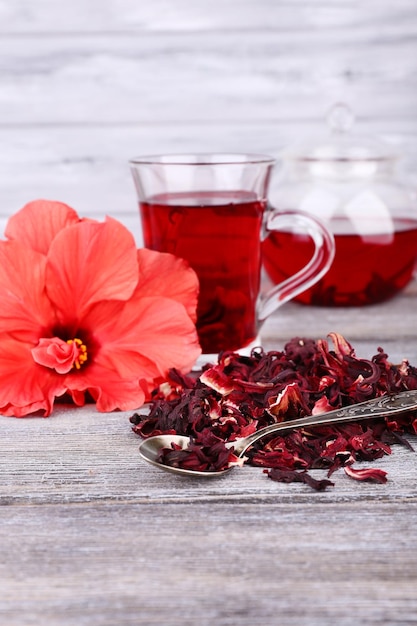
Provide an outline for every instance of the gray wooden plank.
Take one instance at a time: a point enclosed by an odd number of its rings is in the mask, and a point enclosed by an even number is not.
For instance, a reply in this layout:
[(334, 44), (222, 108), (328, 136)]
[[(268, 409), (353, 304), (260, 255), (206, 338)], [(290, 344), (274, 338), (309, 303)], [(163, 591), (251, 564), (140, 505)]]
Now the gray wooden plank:
[(416, 501), (388, 504), (368, 501), (289, 505), (276, 499), (265, 502), (244, 500), (198, 503), (184, 499), (182, 503), (93, 503), (74, 506), (17, 506), (1, 508), (0, 545), (0, 620), (11, 626), (27, 626), (37, 624), (68, 626), (146, 624), (244, 626), (248, 625), (317, 626), (372, 624), (397, 626), (416, 623), (417, 605), (417, 559), (415, 550), (417, 511)]
[[(23, 126), (0, 128), (0, 142), (2, 149), (0, 156), (0, 233), (3, 233), (7, 218), (29, 201), (39, 198), (55, 199), (70, 204), (82, 215), (103, 219), (107, 213), (121, 220), (135, 235), (139, 245), (143, 244), (135, 194), (127, 159), (142, 154), (185, 152), (259, 152), (274, 155), (278, 160), (275, 175), (271, 185), (271, 201), (275, 185), (279, 182), (280, 164), (279, 159), (281, 150), (289, 144), (319, 132), (320, 122), (261, 120), (259, 122), (231, 123), (218, 122), (209, 124), (184, 122), (180, 124), (127, 125)], [(382, 134), (395, 150), (406, 155), (403, 168), (414, 175), (417, 158), (417, 118), (407, 121), (358, 124), (364, 134)]]
[[(2, 436), (0, 440), (0, 503), (6, 505), (62, 503), (77, 503), (97, 501), (117, 502), (200, 501), (210, 502), (225, 498), (229, 501), (278, 498), (282, 502), (325, 502), (368, 499), (378, 501), (414, 500), (417, 496), (417, 485), (414, 479), (417, 461), (414, 453), (400, 446), (395, 446), (392, 455), (379, 460), (374, 466), (389, 471), (389, 482), (384, 485), (360, 483), (349, 478), (341, 471), (333, 475), (336, 484), (334, 488), (312, 495), (311, 490), (303, 485), (284, 485), (275, 483), (267, 478), (260, 468), (245, 467), (219, 479), (196, 480), (179, 478), (148, 465), (140, 460), (137, 449), (140, 440), (132, 431), (128, 417), (134, 412), (98, 414), (93, 407), (76, 408), (56, 405), (53, 415), (48, 419), (32, 417), (19, 419), (0, 417)], [(282, 349), (291, 336), (289, 332), (284, 341), (276, 340), (264, 343), (266, 348)], [(360, 343), (357, 347), (357, 355), (369, 359), (374, 353), (373, 347), (368, 354), (360, 351)], [(325, 471), (315, 470), (313, 476), (324, 479)], [(311, 327), (309, 336), (314, 336)]]
[(365, 3), (351, 0), (340, 0), (336, 3), (326, 0), (260, 0), (255, 4), (250, 0), (230, 0), (226, 3), (221, 0), (201, 0), (194, 2), (187, 0), (154, 0), (150, 3), (133, 3), (129, 0), (107, 0), (103, 2), (96, 0), (74, 0), (70, 3), (38, 0), (35, 6), (22, 0), (16, 0), (12, 3), (2, 0), (0, 4), (0, 30), (6, 34), (20, 35), (34, 33), (43, 35), (58, 32), (125, 32), (148, 31), (203, 31), (229, 28), (234, 30), (273, 29), (283, 31), (290, 29), (308, 31), (313, 28), (333, 31), (343, 26), (381, 34), (381, 30), (398, 28), (403, 30), (411, 27), (416, 8), (413, 0), (398, 0), (394, 5), (387, 0), (369, 0)]
[(313, 30), (309, 35), (299, 31), (278, 36), (273, 32), (223, 32), (167, 34), (146, 34), (141, 37), (120, 35), (28, 37), (20, 38), (3, 38), (0, 42), (0, 55), (2, 59), (0, 117), (8, 123), (27, 122), (131, 122), (256, 119), (274, 116), (320, 118), (330, 105), (339, 100), (347, 101), (360, 117), (389, 118), (413, 117), (416, 107), (416, 91), (411, 87), (416, 70), (417, 36), (400, 31), (393, 36), (372, 41), (366, 36), (361, 41), (353, 28), (344, 36), (330, 30), (326, 37)]
[[(19, 505), (34, 504), (132, 501), (139, 502), (217, 501), (224, 498), (229, 502), (248, 500), (292, 502), (322, 502), (371, 500), (390, 502), (416, 499), (417, 487), (413, 478), (416, 471), (416, 455), (402, 446), (394, 446), (392, 455), (379, 460), (371, 465), (388, 471), (389, 482), (384, 485), (357, 482), (349, 478), (341, 470), (332, 476), (336, 486), (321, 493), (312, 493), (310, 488), (298, 484), (286, 485), (273, 482), (264, 475), (261, 468), (245, 467), (219, 479), (186, 479), (175, 476), (148, 465), (140, 459), (137, 450), (140, 440), (131, 430), (127, 414), (113, 414), (97, 415), (93, 409), (56, 409), (52, 418), (0, 418), (2, 433), (0, 444), (0, 503), (4, 505)], [(315, 469), (311, 474), (317, 478), (325, 478), (325, 471)]]
[(414, 279), (401, 294), (389, 301), (365, 307), (314, 307), (301, 305), (293, 302), (286, 304), (267, 320), (262, 329), (262, 335), (265, 345), (271, 349), (273, 345), (279, 344), (294, 336), (319, 337), (325, 338), (329, 332), (337, 332), (345, 336), (355, 348), (358, 356), (369, 358), (376, 354), (379, 346), (386, 350), (392, 363), (398, 363), (407, 358), (411, 364), (417, 364), (417, 347), (415, 339), (417, 307), (416, 296), (417, 283)]

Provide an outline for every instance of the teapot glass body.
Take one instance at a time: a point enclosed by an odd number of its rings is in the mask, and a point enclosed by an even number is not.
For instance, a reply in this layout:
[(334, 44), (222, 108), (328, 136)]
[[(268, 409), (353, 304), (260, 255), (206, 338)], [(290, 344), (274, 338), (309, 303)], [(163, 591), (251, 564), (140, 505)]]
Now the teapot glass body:
[[(334, 142), (291, 151), (283, 157), (283, 168), (277, 184), (271, 190), (271, 201), (277, 209), (302, 211), (318, 217), (329, 227), (335, 238), (336, 252), (330, 271), (315, 285), (295, 298), (306, 304), (329, 306), (358, 306), (376, 303), (389, 299), (405, 287), (413, 277), (417, 256), (417, 211), (415, 195), (411, 187), (403, 182), (397, 172), (397, 157), (384, 151), (380, 145), (372, 142), (356, 143), (342, 135)], [(265, 270), (273, 282), (280, 282), (288, 275), (292, 275), (312, 254), (311, 243), (301, 232), (293, 231), (270, 234), (264, 243), (263, 253)]]

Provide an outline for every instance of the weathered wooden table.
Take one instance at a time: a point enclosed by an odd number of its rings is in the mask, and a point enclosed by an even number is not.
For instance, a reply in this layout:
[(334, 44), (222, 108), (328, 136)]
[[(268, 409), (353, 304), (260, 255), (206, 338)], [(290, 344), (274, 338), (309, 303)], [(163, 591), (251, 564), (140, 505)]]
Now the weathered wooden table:
[[(245, 467), (217, 480), (181, 479), (142, 463), (137, 454), (139, 439), (132, 433), (127, 413), (99, 414), (90, 408), (60, 408), (49, 418), (1, 418), (0, 449), (0, 623), (5, 626), (48, 625), (215, 625), (340, 626), (366, 624), (417, 625), (417, 455), (397, 445), (391, 455), (374, 464), (388, 471), (388, 482), (384, 485), (354, 482), (341, 471), (333, 475), (334, 487), (318, 493), (301, 484), (284, 485), (269, 480), (258, 468)], [(281, 348), (292, 336), (325, 337), (330, 330), (340, 332), (355, 346), (357, 355), (370, 358), (381, 345), (395, 363), (404, 357), (417, 365), (417, 286), (414, 282), (405, 293), (388, 303), (362, 309), (319, 309), (287, 304), (264, 327), (264, 346)]]

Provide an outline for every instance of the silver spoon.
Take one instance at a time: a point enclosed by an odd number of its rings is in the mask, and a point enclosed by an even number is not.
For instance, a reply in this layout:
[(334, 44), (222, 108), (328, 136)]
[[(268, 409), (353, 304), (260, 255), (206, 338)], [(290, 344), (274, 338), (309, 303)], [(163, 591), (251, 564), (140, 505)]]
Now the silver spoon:
[[(246, 437), (225, 443), (227, 448), (233, 447), (236, 456), (242, 457), (247, 449), (254, 443), (265, 436), (273, 433), (290, 431), (297, 428), (331, 424), (336, 423), (358, 421), (384, 416), (401, 414), (417, 408), (417, 390), (412, 390), (390, 395), (382, 396), (368, 401), (317, 415), (310, 416), (270, 425)], [(218, 471), (200, 471), (173, 467), (161, 463), (158, 459), (161, 450), (165, 448), (171, 448), (172, 442), (185, 450), (191, 441), (189, 437), (178, 435), (157, 435), (144, 440), (139, 447), (139, 453), (144, 460), (156, 466), (160, 469), (177, 474), (190, 476), (211, 477), (219, 477), (232, 470), (234, 466)]]

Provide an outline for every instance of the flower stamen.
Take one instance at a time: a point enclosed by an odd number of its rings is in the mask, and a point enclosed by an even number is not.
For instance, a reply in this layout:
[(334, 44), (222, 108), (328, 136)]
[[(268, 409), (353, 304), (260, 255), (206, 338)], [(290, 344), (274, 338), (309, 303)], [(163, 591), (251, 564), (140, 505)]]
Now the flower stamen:
[(37, 346), (31, 350), (34, 361), (40, 365), (53, 369), (60, 374), (66, 374), (74, 369), (78, 370), (85, 364), (88, 359), (88, 354), (86, 346), (81, 339), (77, 338), (66, 340), (56, 337), (40, 338)]
[(81, 366), (88, 360), (87, 346), (81, 341), (83, 340), (77, 338), (67, 340), (67, 344), (71, 345), (74, 344), (77, 350), (76, 356), (75, 356), (72, 367), (78, 370), (82, 367)]

